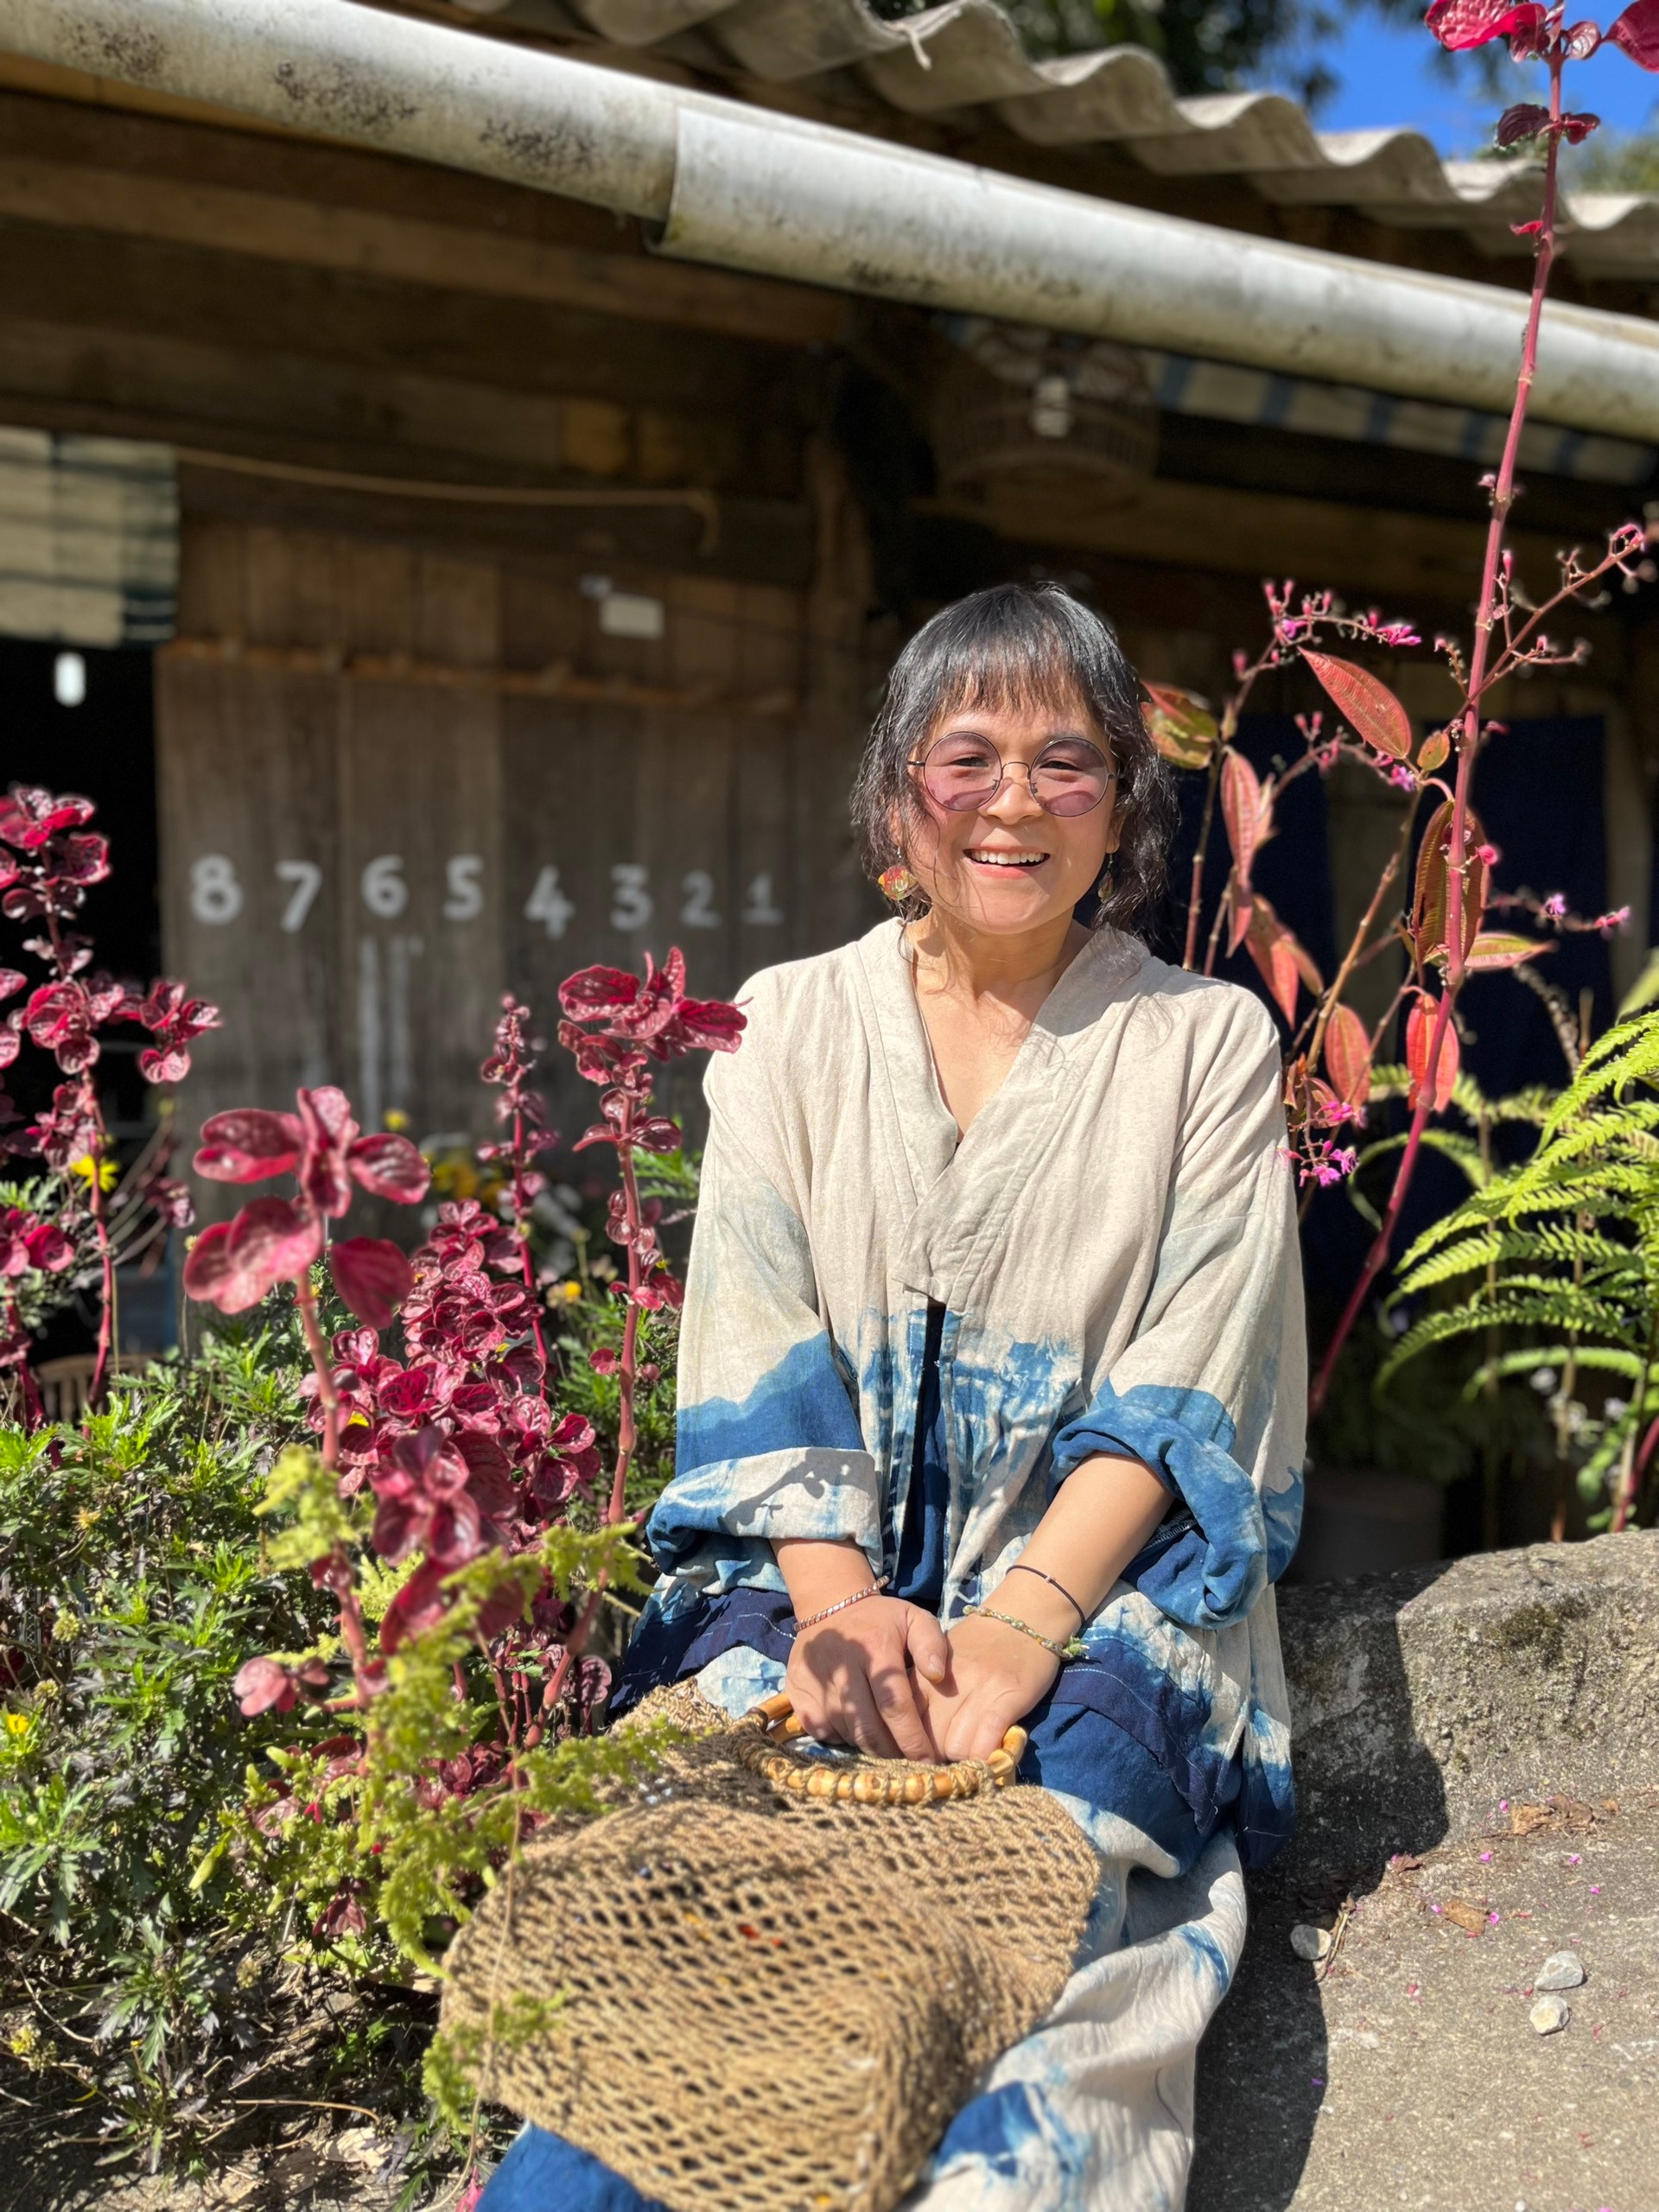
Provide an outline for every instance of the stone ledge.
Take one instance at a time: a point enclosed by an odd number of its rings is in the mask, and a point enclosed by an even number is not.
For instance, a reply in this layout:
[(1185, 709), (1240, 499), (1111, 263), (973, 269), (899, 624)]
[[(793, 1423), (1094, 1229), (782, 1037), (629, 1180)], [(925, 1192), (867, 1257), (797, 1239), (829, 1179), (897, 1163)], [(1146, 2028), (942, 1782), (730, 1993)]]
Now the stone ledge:
[(1394, 1851), (1425, 1849), (1484, 1823), (1500, 1800), (1599, 1793), (1649, 1780), (1659, 1769), (1659, 1531), (1637, 1531), (1567, 1546), (1542, 1545), (1350, 1583), (1287, 1588), (1279, 1594), (1281, 1633), (1291, 1703), (1299, 1834), (1287, 1858), (1297, 1872), (1378, 1870)]

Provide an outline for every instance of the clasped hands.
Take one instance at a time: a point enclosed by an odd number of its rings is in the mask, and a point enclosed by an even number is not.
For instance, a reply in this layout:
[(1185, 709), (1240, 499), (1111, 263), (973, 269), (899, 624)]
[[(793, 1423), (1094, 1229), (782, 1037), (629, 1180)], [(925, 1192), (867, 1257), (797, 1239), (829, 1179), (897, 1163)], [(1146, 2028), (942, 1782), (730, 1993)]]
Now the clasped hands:
[[(798, 1634), (787, 1668), (785, 1687), (808, 1734), (820, 1740), (845, 1743), (877, 1756), (931, 1761), (986, 1758), (1052, 1688), (1060, 1662), (1030, 1636), (988, 1618), (968, 1615), (945, 1630), (931, 1612), (903, 1600), (877, 1595), (845, 1608), (830, 1619)], [(1072, 1631), (1076, 1619), (1035, 1583), (1011, 1609), (1044, 1636), (1058, 1640)]]

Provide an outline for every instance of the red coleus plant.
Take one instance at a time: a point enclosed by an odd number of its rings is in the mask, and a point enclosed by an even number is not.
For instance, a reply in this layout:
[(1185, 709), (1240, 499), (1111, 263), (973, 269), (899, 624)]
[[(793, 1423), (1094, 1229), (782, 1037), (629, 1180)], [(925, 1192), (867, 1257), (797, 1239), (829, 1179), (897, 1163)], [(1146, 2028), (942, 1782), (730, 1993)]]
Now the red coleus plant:
[[(378, 1196), (409, 1205), (424, 1197), (431, 1172), (416, 1145), (392, 1132), (362, 1135), (344, 1093), (332, 1085), (297, 1092), (296, 1114), (238, 1109), (209, 1118), (194, 1164), (197, 1173), (213, 1180), (245, 1184), (292, 1173), (299, 1186), (296, 1199), (263, 1198), (246, 1205), (230, 1224), (210, 1227), (195, 1242), (183, 1273), (186, 1292), (231, 1314), (255, 1305), (280, 1281), (302, 1281), (323, 1249), (325, 1220), (347, 1212), (353, 1182)], [(372, 1326), (385, 1326), (411, 1285), (408, 1262), (399, 1248), (388, 1241), (358, 1237), (335, 1246), (330, 1255), (331, 1274), (343, 1302)]]
[[(93, 1077), (109, 1026), (131, 1023), (150, 1033), (137, 1057), (138, 1072), (150, 1084), (174, 1084), (188, 1074), (193, 1041), (219, 1021), (216, 1007), (188, 997), (182, 983), (158, 978), (145, 990), (94, 969), (92, 944), (68, 926), (80, 912), (87, 891), (110, 875), (109, 843), (88, 825), (95, 808), (84, 798), (15, 783), (0, 800), (0, 910), (10, 921), (41, 925), (23, 944), (48, 969), (47, 979), (32, 988), (24, 972), (0, 967), (0, 1004), (29, 993), (0, 1022), (0, 1071), (15, 1063), (26, 1041), (52, 1057), (63, 1077), (47, 1110), (24, 1128), (0, 1090), (0, 1151), (40, 1160), (67, 1181), (59, 1230), (72, 1249), (67, 1261), (54, 1241), (55, 1270), (74, 1283), (101, 1277), (103, 1294), (91, 1402), (99, 1403), (111, 1353), (116, 1266), (147, 1250), (170, 1225), (189, 1218), (188, 1197), (164, 1172), (170, 1141), (163, 1134), (111, 1196), (111, 1144)], [(5, 1325), (10, 1359), (28, 1342), (13, 1306)], [(25, 1389), (26, 1413), (33, 1414), (33, 1395)]]
[[(562, 1598), (544, 1567), (530, 1583), (505, 1567), (541, 1549), (548, 1528), (594, 1494), (602, 1471), (595, 1431), (582, 1414), (558, 1409), (551, 1395), (527, 1224), (543, 1179), (536, 1160), (554, 1144), (532, 1080), (537, 1050), (527, 1009), (507, 998), (482, 1077), (496, 1088), (503, 1137), (482, 1155), (507, 1171), (497, 1213), (473, 1199), (443, 1204), (397, 1286), (402, 1357), (382, 1346), (382, 1320), (340, 1279), (339, 1246), (331, 1256), (342, 1294), (367, 1324), (321, 1341), (308, 1274), (325, 1215), (343, 1211), (352, 1179), (392, 1196), (412, 1195), (426, 1178), (396, 1146), (359, 1136), (340, 1094), (301, 1094), (295, 1116), (249, 1110), (208, 1122), (198, 1166), (224, 1180), (294, 1173), (298, 1199), (263, 1201), (198, 1243), (185, 1281), (194, 1294), (236, 1303), (280, 1262), (294, 1273), (315, 1365), (306, 1392), (323, 1463), (341, 1497), (373, 1496), (370, 1548), (384, 1560), (414, 1562), (382, 1619), (378, 1653), (370, 1649), (353, 1560), (340, 1549), (312, 1562), (313, 1580), (334, 1592), (354, 1680), (346, 1697), (329, 1699), (327, 1669), (316, 1660), (249, 1659), (234, 1684), (244, 1712), (286, 1711), (306, 1700), (368, 1710), (385, 1687), (387, 1660), (448, 1610), (457, 1570), (493, 1557), (503, 1562), (499, 1599), (486, 1599), (473, 1623), (493, 1682), (502, 1733), (458, 1758), (434, 1762), (416, 1778), (417, 1797), (431, 1805), (518, 1783), (516, 1760), (556, 1727), (588, 1727), (609, 1687), (609, 1668), (584, 1651), (606, 1587), (602, 1574), (579, 1608)], [(651, 1111), (651, 1065), (701, 1047), (734, 1049), (744, 1023), (736, 1007), (687, 999), (679, 953), (640, 977), (590, 969), (565, 983), (562, 1033), (589, 1079), (603, 1084), (602, 1118), (582, 1141), (614, 1146), (623, 1179), (610, 1208), (611, 1234), (628, 1252), (623, 1352), (610, 1363), (620, 1382), (619, 1453), (602, 1520), (620, 1520), (634, 1440), (639, 1315), (680, 1301), (655, 1239), (659, 1208), (640, 1201), (632, 1167), (635, 1149), (677, 1149), (678, 1128)], [(335, 1777), (361, 1771), (360, 1747), (339, 1738)], [(261, 1823), (279, 1825), (301, 1809), (286, 1793), (260, 1812)], [(352, 1926), (352, 1899), (341, 1893), (318, 1925)]]

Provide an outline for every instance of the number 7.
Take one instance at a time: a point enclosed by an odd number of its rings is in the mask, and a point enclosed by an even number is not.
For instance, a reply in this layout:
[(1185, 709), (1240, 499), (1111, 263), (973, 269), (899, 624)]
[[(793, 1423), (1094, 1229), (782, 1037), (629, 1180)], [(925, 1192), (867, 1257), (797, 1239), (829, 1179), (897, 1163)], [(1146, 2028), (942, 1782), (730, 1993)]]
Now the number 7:
[(296, 886), (282, 913), (280, 926), (285, 932), (299, 932), (321, 887), (323, 872), (318, 863), (304, 860), (278, 861), (275, 870), (280, 880)]

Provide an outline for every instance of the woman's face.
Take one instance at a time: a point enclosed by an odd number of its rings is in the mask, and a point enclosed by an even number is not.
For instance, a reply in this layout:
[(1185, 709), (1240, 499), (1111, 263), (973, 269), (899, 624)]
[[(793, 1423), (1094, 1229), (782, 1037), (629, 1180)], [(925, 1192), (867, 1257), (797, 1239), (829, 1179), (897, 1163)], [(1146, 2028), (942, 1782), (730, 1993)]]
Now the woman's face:
[(912, 753), (912, 763), (927, 760), (933, 782), (969, 779), (987, 741), (1001, 757), (1005, 777), (996, 794), (967, 810), (953, 811), (937, 803), (919, 767), (909, 768), (917, 804), (901, 830), (907, 864), (937, 913), (965, 929), (1001, 936), (1020, 935), (1063, 920), (1097, 881), (1119, 836), (1116, 784), (1110, 780), (1099, 804), (1084, 813), (1051, 813), (1033, 796), (1028, 772), (1042, 770), (1039, 783), (1052, 797), (1078, 786), (1094, 751), (1111, 767), (1110, 745), (1079, 696), (1064, 695), (1039, 707), (967, 707), (944, 716)]

